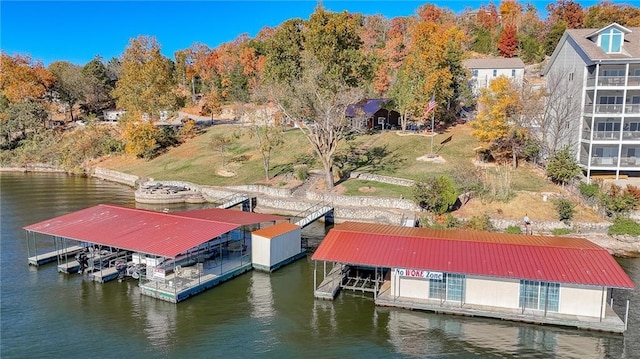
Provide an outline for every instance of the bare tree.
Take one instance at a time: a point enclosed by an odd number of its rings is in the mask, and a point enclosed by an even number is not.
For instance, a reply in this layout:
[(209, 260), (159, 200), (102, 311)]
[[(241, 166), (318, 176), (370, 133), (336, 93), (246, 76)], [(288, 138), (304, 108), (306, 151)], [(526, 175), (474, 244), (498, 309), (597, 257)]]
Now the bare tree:
[(565, 147), (575, 148), (579, 138), (577, 134), (582, 120), (580, 116), (581, 111), (580, 107), (581, 101), (579, 81), (575, 80), (567, 73), (549, 72), (546, 78), (546, 87), (542, 89), (536, 89), (526, 85), (523, 89), (524, 116), (530, 127), (534, 128), (533, 134), (543, 147), (543, 151), (546, 155), (550, 156)]
[(364, 92), (361, 88), (351, 87), (345, 81), (330, 75), (326, 65), (310, 54), (303, 57), (302, 75), (299, 81), (287, 86), (279, 86), (275, 85), (271, 86), (272, 97), (282, 112), (289, 118), (302, 121), (299, 127), (309, 141), (320, 160), (324, 169), (327, 187), (334, 187), (333, 168), (334, 156), (339, 142), (345, 137), (348, 126), (348, 122), (345, 116), (345, 112), (348, 105), (356, 103), (363, 98)]

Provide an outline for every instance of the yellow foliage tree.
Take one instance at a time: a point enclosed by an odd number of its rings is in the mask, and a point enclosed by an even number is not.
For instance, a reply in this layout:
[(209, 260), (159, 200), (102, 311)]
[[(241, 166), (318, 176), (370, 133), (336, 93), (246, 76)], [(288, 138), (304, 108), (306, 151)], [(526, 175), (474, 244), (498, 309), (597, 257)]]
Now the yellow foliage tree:
[(155, 148), (156, 144), (157, 127), (151, 121), (141, 120), (141, 115), (128, 113), (119, 120), (122, 127), (122, 136), (125, 143), (125, 153), (136, 155), (138, 157), (143, 157)]
[(122, 56), (121, 71), (116, 87), (113, 92), (118, 107), (130, 111), (145, 113), (152, 119), (158, 118), (161, 111), (174, 109), (176, 102), (176, 96), (173, 91), (173, 76), (169, 59), (165, 58), (160, 52), (160, 46), (154, 37), (141, 36), (132, 40)]
[(492, 81), (488, 88), (482, 90), (480, 97), (478, 99), (478, 106), (479, 110), (476, 120), (472, 122), (473, 131), (472, 135), (481, 141), (489, 143), (496, 140), (505, 139), (509, 134), (515, 130), (518, 122), (516, 117), (520, 114), (521, 104), (519, 93), (516, 86), (506, 77), (500, 76)]

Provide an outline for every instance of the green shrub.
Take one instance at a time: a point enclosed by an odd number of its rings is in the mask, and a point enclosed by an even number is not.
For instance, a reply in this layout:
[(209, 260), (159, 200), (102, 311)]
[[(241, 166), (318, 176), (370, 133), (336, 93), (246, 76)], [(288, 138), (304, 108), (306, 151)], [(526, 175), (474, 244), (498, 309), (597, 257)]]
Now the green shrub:
[(640, 236), (640, 224), (629, 218), (618, 217), (614, 220), (613, 224), (609, 227), (608, 232), (609, 235), (621, 235)]
[(295, 175), (297, 179), (301, 181), (305, 181), (309, 176), (308, 170), (308, 166), (304, 165), (299, 165), (301, 166), (296, 166), (295, 171)]
[(452, 180), (444, 176), (440, 176), (428, 179), (425, 183), (416, 182), (412, 188), (414, 200), (419, 206), (435, 214), (443, 214), (449, 211), (456, 202), (458, 194)]
[(555, 228), (552, 230), (552, 234), (555, 236), (557, 236), (569, 234), (571, 233), (571, 230), (567, 228)]
[(469, 219), (462, 224), (462, 228), (467, 229), (485, 231), (495, 231), (494, 227), (490, 220), (490, 217), (486, 214), (478, 216), (474, 216)]
[(460, 228), (461, 224), (460, 220), (455, 217), (450, 213), (447, 213), (444, 219), (444, 226), (447, 228)]
[(505, 233), (514, 234), (521, 234), (523, 233), (521, 227), (519, 226), (510, 225), (505, 229)]
[(623, 190), (619, 185), (611, 184), (605, 192), (600, 194), (600, 204), (604, 209), (608, 217), (616, 217), (620, 215), (631, 211), (638, 207), (639, 201), (633, 194), (627, 190)]
[(600, 191), (600, 187), (597, 183), (593, 183), (589, 184), (585, 182), (580, 182), (579, 186), (579, 190), (582, 196), (586, 199), (590, 199), (597, 198), (597, 195), (598, 197)]
[(554, 201), (555, 206), (558, 216), (559, 220), (567, 224), (573, 217), (575, 210), (575, 205), (568, 200), (564, 198), (560, 198)]

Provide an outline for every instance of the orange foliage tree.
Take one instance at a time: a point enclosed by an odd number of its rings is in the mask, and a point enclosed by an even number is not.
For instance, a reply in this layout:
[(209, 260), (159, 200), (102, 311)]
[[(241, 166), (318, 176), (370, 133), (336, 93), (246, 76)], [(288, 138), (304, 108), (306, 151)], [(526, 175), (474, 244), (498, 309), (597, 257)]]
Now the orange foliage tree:
[(29, 56), (18, 55), (10, 56), (2, 51), (0, 66), (0, 89), (9, 102), (14, 103), (20, 103), (29, 100), (38, 100), (42, 98), (55, 81), (55, 78), (51, 72), (45, 68), (41, 62), (32, 60)]
[(517, 34), (515, 25), (511, 24), (505, 26), (499, 38), (498, 43), (498, 49), (501, 56), (509, 58), (513, 57), (517, 54), (518, 41), (516, 37)]

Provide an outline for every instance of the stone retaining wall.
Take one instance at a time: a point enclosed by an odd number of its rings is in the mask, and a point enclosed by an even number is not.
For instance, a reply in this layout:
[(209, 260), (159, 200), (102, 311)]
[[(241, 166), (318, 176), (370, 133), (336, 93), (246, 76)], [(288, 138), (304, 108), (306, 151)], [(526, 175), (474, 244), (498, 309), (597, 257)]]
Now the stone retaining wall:
[[(546, 233), (550, 233), (555, 229), (569, 229), (573, 232), (590, 233), (607, 233), (610, 223), (606, 222), (599, 223), (593, 222), (574, 222), (569, 225), (567, 225), (560, 221), (542, 221), (538, 222), (534, 221), (531, 225), (532, 230), (534, 234)], [(491, 222), (496, 229), (500, 230), (504, 230), (510, 226), (514, 226), (522, 228), (524, 233), (524, 224), (521, 220), (499, 219), (490, 219)]]
[(405, 179), (392, 177), (372, 174), (367, 173), (363, 173), (354, 171), (350, 173), (349, 177), (353, 179), (365, 180), (377, 182), (397, 185), (409, 187), (414, 185), (416, 181)]
[(306, 199), (313, 202), (327, 202), (337, 207), (343, 206), (350, 207), (375, 209), (376, 208), (389, 208), (408, 211), (420, 211), (420, 208), (412, 201), (407, 199), (378, 197), (356, 196), (347, 196), (329, 193), (309, 192), (306, 193)]
[(95, 167), (90, 175), (94, 177), (101, 179), (123, 184), (128, 185), (132, 187), (136, 187), (139, 183), (140, 178), (138, 176), (127, 174), (121, 172), (110, 170), (105, 168)]

